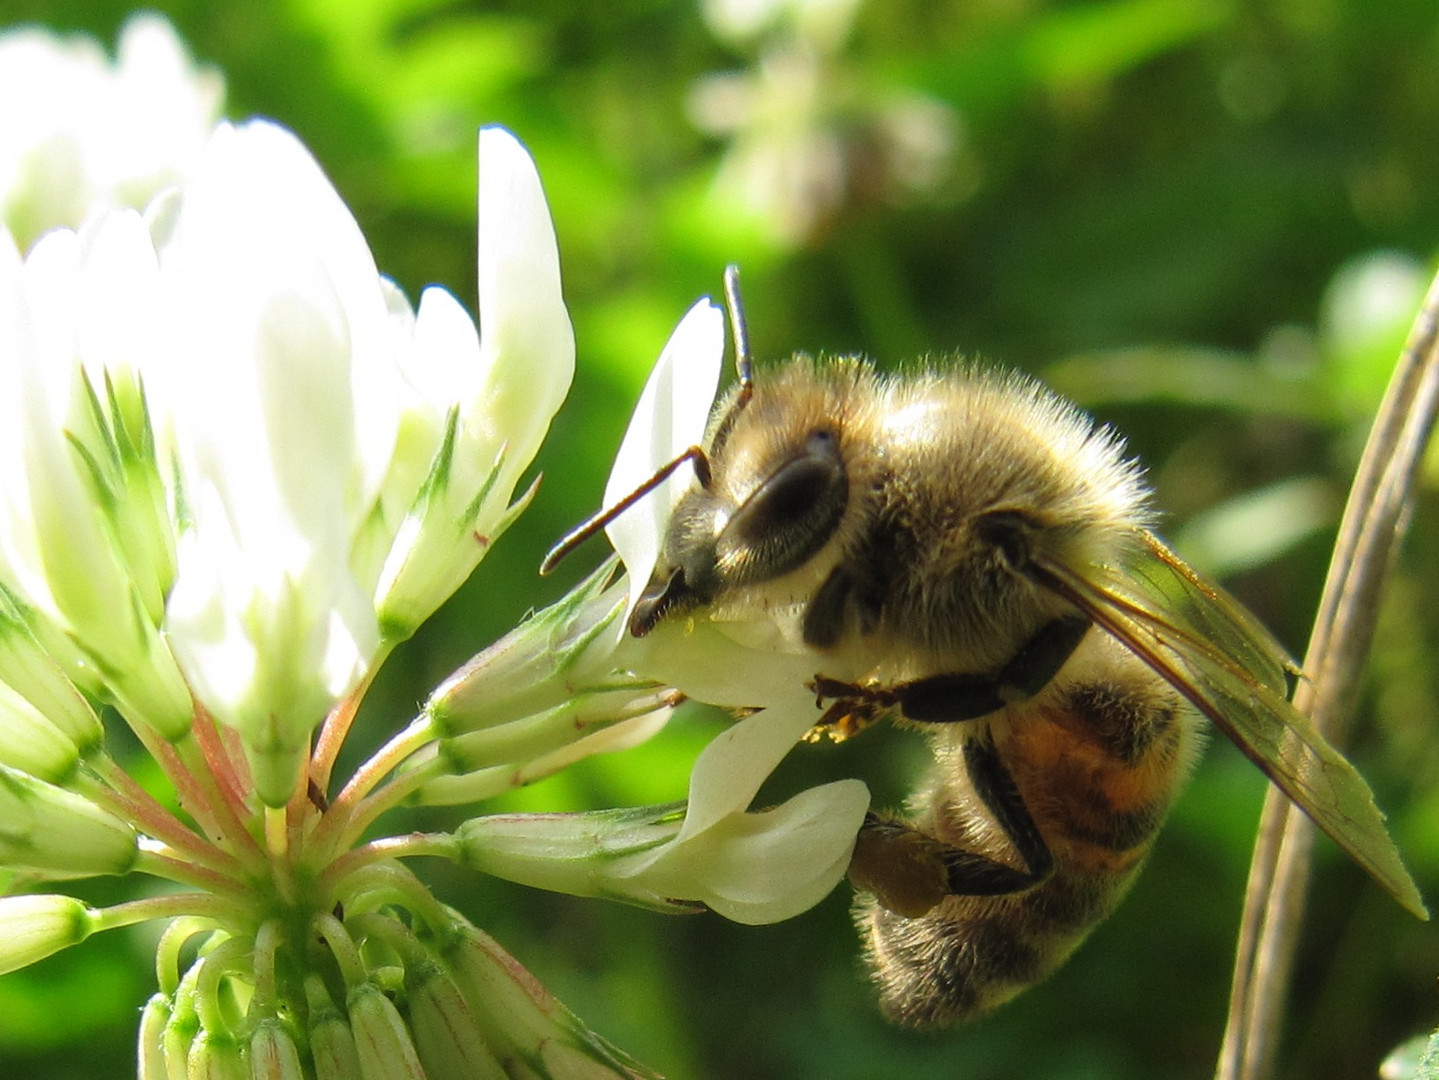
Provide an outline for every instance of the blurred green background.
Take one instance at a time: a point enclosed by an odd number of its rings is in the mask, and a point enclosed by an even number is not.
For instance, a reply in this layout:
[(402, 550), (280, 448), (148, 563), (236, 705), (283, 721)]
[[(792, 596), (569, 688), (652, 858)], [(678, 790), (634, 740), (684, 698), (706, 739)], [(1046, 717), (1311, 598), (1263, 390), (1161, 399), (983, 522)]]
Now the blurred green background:
[[(271, 115), (298, 132), (328, 170), (371, 240), (379, 265), (415, 297), (427, 282), (444, 282), (473, 309), (474, 128), (505, 123), (532, 149), (551, 198), (581, 362), (574, 390), (540, 459), (541, 494), (465, 588), (384, 671), (351, 747), (356, 755), (409, 717), (429, 687), (530, 609), (554, 599), (600, 556), (587, 548), (549, 580), (534, 573), (547, 544), (594, 507), (631, 403), (675, 320), (734, 261), (742, 265), (753, 345), (762, 359), (798, 350), (867, 353), (881, 362), (962, 353), (1033, 371), (1124, 432), (1150, 469), (1167, 533), (1199, 567), (1221, 577), (1301, 654), (1349, 474), (1439, 244), (1439, 14), (1431, 0), (962, 0), (774, 5), (464, 0), (180, 0), (161, 5), (199, 59), (224, 72), (230, 116)], [(1213, 1072), (1262, 778), (1226, 744), (1212, 747), (1131, 897), (1055, 979), (971, 1028), (932, 1036), (892, 1029), (878, 1017), (859, 966), (846, 885), (813, 912), (780, 926), (745, 929), (711, 916), (677, 919), (539, 893), (430, 864), (417, 867), (442, 895), (491, 932), (597, 1029), (676, 1080), (865, 1080), (897, 1077), (1194, 1078)], [(1439, 1024), (1439, 932), (1408, 917), (1324, 841), (1280, 1056), (1283, 1077), (1367, 1077), (1400, 1040)], [(1387, 605), (1352, 748), (1428, 898), (1439, 901), (1438, 521), (1432, 484), (1424, 491)], [(133, 1026), (153, 983), (146, 937), (108, 935), (0, 981), (0, 1075), (103, 1078), (133, 1075)], [(517, 796), (507, 805), (568, 810), (682, 796), (689, 761), (723, 719), (694, 710), (641, 750), (592, 761)], [(924, 766), (924, 746), (911, 734), (880, 729), (849, 745), (798, 748), (775, 781), (776, 792), (837, 775), (862, 775), (893, 806)], [(111, 0), (4, 0), (3, 18), (94, 34), (109, 46), (130, 9)]]

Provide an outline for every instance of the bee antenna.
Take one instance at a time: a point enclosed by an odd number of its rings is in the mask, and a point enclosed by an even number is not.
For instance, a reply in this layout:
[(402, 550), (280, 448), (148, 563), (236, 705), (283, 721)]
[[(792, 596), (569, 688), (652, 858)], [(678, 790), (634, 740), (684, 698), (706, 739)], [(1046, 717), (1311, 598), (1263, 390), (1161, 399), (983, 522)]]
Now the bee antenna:
[(545, 557), (539, 568), (540, 575), (548, 575), (561, 561), (586, 540), (596, 534), (665, 480), (684, 462), (691, 461), (702, 486), (708, 487), (710, 480), (709, 461), (701, 447), (692, 446), (664, 465), (638, 487), (613, 505), (600, 511), (573, 529), (558, 541)]
[(736, 371), (740, 386), (738, 403), (742, 404), (748, 401), (753, 389), (752, 359), (740, 286), (740, 273), (737, 265), (731, 264), (725, 268), (723, 279), (725, 302), (734, 343)]

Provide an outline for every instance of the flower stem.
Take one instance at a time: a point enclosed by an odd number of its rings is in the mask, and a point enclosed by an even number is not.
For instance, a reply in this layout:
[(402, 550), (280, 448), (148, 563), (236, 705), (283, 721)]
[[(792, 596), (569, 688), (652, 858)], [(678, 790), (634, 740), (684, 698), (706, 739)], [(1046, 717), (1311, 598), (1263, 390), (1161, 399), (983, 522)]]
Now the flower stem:
[(192, 730), (208, 769), (215, 779), (217, 791), (229, 810), (231, 816), (238, 820), (249, 813), (245, 803), (244, 789), (234, 767), (234, 761), (221, 738), (215, 720), (203, 706), (197, 705)]
[(220, 925), (232, 924), (244, 912), (244, 906), (215, 894), (202, 892), (167, 894), (130, 901), (95, 911), (94, 928), (98, 931), (118, 928), (158, 919), (170, 919), (190, 916), (211, 920)]
[(422, 713), (359, 767), (325, 813), (311, 840), (320, 849), (332, 852), (342, 850), (352, 842), (377, 815), (364, 812), (370, 801), (365, 798), (382, 779), (434, 738), (434, 734), (429, 717)]
[(143, 840), (134, 868), (142, 873), (221, 894), (228, 894), (240, 897), (248, 895), (249, 884), (229, 874), (189, 861), (183, 857), (178, 857), (163, 845), (152, 846)]
[(253, 952), (254, 995), (252, 1007), (256, 1008), (262, 1015), (274, 1015), (277, 1004), (276, 955), (281, 940), (280, 926), (276, 920), (271, 919), (262, 924), (255, 937)]
[(400, 804), (431, 779), (446, 772), (442, 759), (436, 758), (386, 783), (377, 791), (360, 800), (343, 818), (337, 818), (327, 838), (331, 844), (330, 853), (340, 852), (350, 848), (371, 824), (389, 810)]
[(347, 987), (354, 987), (365, 981), (365, 968), (356, 944), (340, 920), (331, 914), (326, 913), (317, 917), (315, 924), (317, 932), (329, 947)]
[(406, 966), (421, 966), (429, 960), (429, 956), (412, 931), (396, 918), (376, 913), (356, 915), (351, 921), (351, 928), (365, 938), (378, 938), (398, 952)]
[(108, 755), (96, 755), (87, 762), (88, 768), (78, 774), (75, 785), (78, 791), (130, 823), (151, 837), (184, 854), (187, 859), (223, 873), (234, 874), (242, 865), (232, 855), (211, 844), (181, 821), (147, 792)]
[(221, 1004), (220, 986), (222, 978), (231, 971), (244, 971), (252, 943), (242, 936), (223, 941), (212, 950), (197, 960), (196, 966), (199, 970), (194, 999), (194, 1004), (203, 1029), (211, 1033), (229, 1032), (231, 1028)]
[(249, 813), (242, 801), (237, 808), (227, 800), (216, 777), (210, 770), (209, 764), (193, 732), (174, 745), (176, 755), (192, 779), (199, 798), (206, 807), (207, 813), (214, 823), (219, 836), (234, 848), (259, 855), (261, 849), (240, 815)]
[(321, 729), (311, 758), (310, 780), (321, 793), (327, 791), (335, 761), (344, 742), (360, 705), (376, 673), (382, 665), (393, 643), (382, 643), (376, 657), (358, 686), (332, 710)]
[(211, 815), (199, 785), (184, 764), (174, 746), (158, 736), (144, 725), (134, 725), (132, 729), (138, 739), (170, 780), (176, 791), (181, 804), (190, 815), (202, 833), (213, 842), (218, 843), (225, 841), (225, 835)]
[(451, 834), (414, 832), (406, 835), (381, 838), (347, 851), (329, 864), (319, 877), (319, 887), (322, 892), (332, 889), (335, 883), (366, 867), (385, 860), (419, 856), (432, 856), (454, 860), (457, 850), (457, 843)]
[(397, 901), (413, 915), (428, 924), (437, 933), (442, 933), (453, 924), (453, 919), (445, 908), (411, 871), (396, 862), (391, 861), (362, 867), (345, 880), (341, 899), (347, 911), (358, 914), (376, 910), (384, 904)]

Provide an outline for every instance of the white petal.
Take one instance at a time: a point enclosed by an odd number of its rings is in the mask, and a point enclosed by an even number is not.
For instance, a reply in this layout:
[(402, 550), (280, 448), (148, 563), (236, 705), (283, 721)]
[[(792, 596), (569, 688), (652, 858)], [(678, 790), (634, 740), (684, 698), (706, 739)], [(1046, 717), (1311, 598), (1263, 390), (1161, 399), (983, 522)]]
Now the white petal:
[(676, 842), (680, 843), (734, 814), (744, 812), (763, 783), (798, 740), (820, 717), (812, 698), (795, 695), (782, 704), (764, 710), (739, 722), (716, 736), (699, 755), (691, 773), (689, 805), (684, 826)]
[(334, 700), (355, 685), (380, 640), (369, 589), (351, 570), (351, 539), (370, 508), (394, 449), (400, 401), (375, 387), (395, 384), (393, 291), (382, 282), (356, 223), (308, 153), (289, 133), (265, 123), (217, 131), (197, 181), (187, 189), (161, 263), (176, 318), (156, 379), (174, 426), (194, 523), (177, 552), (179, 567), (166, 622), (197, 692), (219, 718), (239, 728), (252, 752), (274, 753), (270, 776), (256, 778), (266, 802), (281, 797), (288, 781), (282, 774)]
[[(21, 272), (11, 310), (11, 339), (0, 346), (7, 353), (0, 365), (0, 499), (9, 518), (0, 528), (1, 557), (30, 601), (76, 633), (81, 642), (111, 663), (128, 666), (137, 662), (136, 648), (141, 644), (131, 620), (131, 589), (64, 431), (76, 394), (80, 363), (78, 329), (84, 315), (81, 288), (83, 249), (79, 236), (67, 230), (51, 232), (36, 245)], [(105, 283), (91, 280), (92, 291), (102, 291)]]
[(454, 296), (442, 287), (430, 286), (422, 292), (418, 312), (414, 318), (413, 350), (407, 358), (404, 375), (439, 417), (443, 418), (450, 407), (476, 393), (475, 381), (481, 366), (479, 335), (473, 320)]
[(478, 263), (480, 328), (478, 343), (473, 322), (452, 295), (432, 288), (423, 295), (405, 374), (424, 403), (402, 430), (396, 465), (429, 471), (430, 457), (418, 461), (425, 426), (437, 435), (453, 409), (458, 409), (454, 441), (444, 462), (445, 472), (423, 489), (424, 499), (407, 505), (377, 579), (376, 596), (385, 621), (400, 633), (413, 629), (465, 580), (510, 519), (515, 484), (536, 453), (573, 377), (575, 341), (560, 289), (559, 262), (553, 227), (534, 163), (513, 136), (501, 129), (485, 128), (479, 136)]
[(561, 291), (559, 259), (553, 226), (535, 164), (520, 143), (504, 128), (483, 128), (479, 134), (478, 255), (479, 315), (482, 356), (476, 398), (462, 404), (462, 419), (473, 428), (487, 422), (507, 446), (505, 479), (510, 485), (534, 455), (573, 378), (575, 348), (573, 332)]
[[(789, 642), (776, 623), (738, 625), (714, 622), (699, 615), (693, 621), (665, 620), (643, 638), (630, 637), (621, 621), (614, 656), (615, 665), (678, 688), (693, 699), (732, 708), (756, 708), (785, 701), (815, 676), (815, 655)], [(730, 631), (774, 630), (772, 637), (758, 642), (754, 633), (746, 633), (741, 640)]]
[[(658, 469), (701, 441), (714, 399), (724, 352), (724, 326), (721, 311), (705, 298), (694, 305), (676, 327), (654, 367), (622, 441), (604, 493), (604, 505), (613, 506), (648, 480)], [(661, 539), (674, 503), (693, 482), (693, 474), (681, 468), (661, 486), (610, 524), (606, 531), (634, 583), (641, 587), (647, 582), (658, 557)], [(633, 589), (624, 623), (638, 600), (638, 590)]]
[(728, 819), (723, 826), (705, 837), (704, 850), (695, 852), (694, 878), (705, 890), (694, 896), (725, 917), (744, 924), (765, 924), (793, 917), (820, 902), (845, 875), (858, 831), (869, 808), (870, 797), (864, 782), (849, 778), (804, 791), (774, 809)]
[(117, 206), (140, 207), (164, 185), (181, 181), (193, 172), (206, 138), (218, 115), (223, 86), (217, 74), (194, 67), (170, 25), (161, 16), (139, 15), (129, 20), (120, 37), (117, 62), (112, 65), (94, 41), (80, 37), (61, 38), (38, 30), (23, 29), (0, 34), (0, 100), (26, 103), (0, 112), (0, 213), (26, 245), (50, 227), (75, 226), (92, 214)]

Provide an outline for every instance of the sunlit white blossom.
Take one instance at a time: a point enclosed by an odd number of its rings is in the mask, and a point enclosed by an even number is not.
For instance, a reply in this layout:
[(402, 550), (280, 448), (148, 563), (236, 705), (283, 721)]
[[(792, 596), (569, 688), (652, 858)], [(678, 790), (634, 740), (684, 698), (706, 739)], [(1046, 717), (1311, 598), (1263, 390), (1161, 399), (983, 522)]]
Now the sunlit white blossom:
[(14, 105), (0, 112), (0, 219), (24, 247), (50, 227), (79, 225), (87, 216), (110, 207), (141, 207), (163, 187), (191, 175), (220, 109), (224, 85), (216, 72), (195, 64), (167, 21), (154, 13), (132, 16), (121, 31), (113, 63), (88, 37), (61, 38), (39, 28), (22, 28), (0, 35), (0, 98)]
[[(852, 779), (803, 791), (770, 810), (752, 809), (757, 791), (815, 714), (784, 649), (759, 679), (711, 662), (757, 649), (752, 627), (664, 627), (641, 640), (626, 631), (633, 581), (646, 579), (683, 476), (642, 500), (610, 530), (630, 572), (613, 559), (442, 682), (419, 712), (343, 781), (331, 784), (336, 757), (376, 668), (470, 573), (533, 495), (524, 478), (572, 379), (576, 346), (561, 290), (555, 234), (533, 161), (512, 135), (495, 128), (480, 133), (477, 326), (460, 299), (432, 285), (416, 307), (378, 271), (359, 226), (311, 154), (284, 128), (255, 121), (217, 127), (188, 174), (141, 211), (115, 208), (47, 233), (25, 253), (0, 232), (0, 867), (35, 881), (143, 873), (169, 886), (102, 908), (60, 894), (0, 901), (0, 973), (40, 959), (97, 931), (164, 919), (155, 959), (159, 988), (140, 1014), (138, 1075), (638, 1077), (650, 1074), (591, 1033), (477, 928), (438, 902), (401, 860), (436, 855), (520, 881), (670, 910), (702, 907), (751, 924), (790, 917), (817, 902), (843, 875), (868, 794)], [(661, 731), (689, 692), (717, 702), (773, 706), (724, 732), (699, 758), (684, 805), (474, 820), (452, 833), (374, 835), (375, 823), (402, 803), (475, 803), (560, 771), (589, 755), (627, 749)], [(702, 439), (723, 349), (722, 317), (706, 300), (682, 320), (663, 355), (609, 484), (610, 498), (635, 490), (663, 463)], [(111, 757), (106, 724), (124, 723), (173, 790), (157, 798)], [(223, 990), (250, 1004), (234, 1017), (218, 1002)]]
[(267, 124), (218, 129), (194, 182), (187, 186), (160, 252), (168, 330), (149, 388), (173, 434), (190, 520), (180, 534), (177, 577), (166, 608), (166, 630), (198, 697), (218, 718), (242, 731), (265, 801), (282, 803), (291, 792), (313, 728), (370, 667), (380, 639), (369, 588), (350, 569), (350, 545), (373, 500), (393, 445), (400, 415), (373, 410), (362, 427), (357, 404), (376, 382), (400, 402), (386, 297), (359, 228), (309, 154), (290, 134)]
[(787, 24), (805, 37), (818, 40), (832, 47), (843, 41), (851, 27), (862, 0), (704, 0), (702, 11), (706, 22), (716, 35), (726, 40), (742, 42), (765, 32)]
[(432, 473), (412, 506), (381, 572), (376, 596), (383, 622), (410, 633), (466, 578), (509, 522), (515, 484), (534, 456), (573, 379), (575, 349), (573, 332), (561, 293), (558, 248), (538, 173), (524, 148), (504, 129), (488, 128), (480, 132), (478, 277), (480, 333), (448, 294), (432, 289), (424, 293), (414, 331), (415, 346), (404, 372), (440, 424), (449, 423), (443, 475)]
[(519, 815), (472, 819), (455, 834), (467, 866), (552, 890), (612, 898), (659, 909), (699, 903), (737, 922), (756, 924), (785, 920), (811, 907), (831, 892), (846, 872), (858, 830), (868, 808), (869, 793), (861, 780), (841, 780), (803, 791), (778, 806), (751, 812), (750, 806), (761, 785), (814, 720), (812, 702), (795, 696), (787, 703), (764, 710), (719, 734), (703, 751), (692, 769), (689, 801), (682, 818), (674, 807), (567, 815)]
[(867, 787), (857, 779), (840, 780), (803, 791), (778, 806), (756, 812), (747, 812), (762, 783), (815, 720), (812, 701), (801, 696), (752, 716), (717, 736), (701, 754), (692, 771), (689, 803), (682, 828), (670, 843), (616, 863), (610, 870), (613, 887), (696, 900), (734, 921), (759, 924), (784, 920), (807, 910), (830, 893), (846, 873), (857, 833), (870, 804)]
[[(616, 663), (675, 687), (697, 700), (724, 706), (751, 707), (786, 700), (813, 675), (814, 658), (782, 621), (760, 620), (739, 624), (716, 621), (703, 612), (685, 620), (665, 621), (638, 640), (628, 634), (625, 623), (657, 560), (673, 506), (695, 481), (691, 470), (680, 469), (612, 521), (605, 530), (632, 583), (624, 618), (616, 623)], [(719, 310), (707, 299), (693, 306), (672, 334), (653, 369), (623, 437), (605, 488), (604, 504), (611, 507), (641, 488), (664, 466), (686, 450), (702, 444), (714, 399), (724, 348), (724, 323)]]
[[(654, 366), (622, 440), (604, 490), (604, 505), (613, 507), (647, 481), (661, 467), (701, 441), (714, 399), (724, 353), (724, 323), (720, 310), (706, 298), (695, 304), (676, 327)], [(650, 494), (606, 526), (606, 532), (633, 582), (646, 583), (659, 556), (662, 534), (672, 509), (693, 478), (687, 471), (672, 474)], [(624, 615), (626, 622), (638, 599), (638, 590), (632, 588)]]

